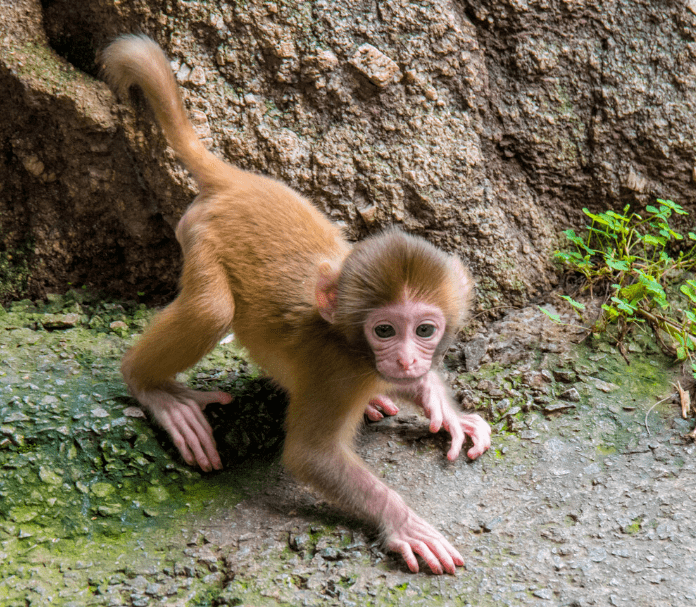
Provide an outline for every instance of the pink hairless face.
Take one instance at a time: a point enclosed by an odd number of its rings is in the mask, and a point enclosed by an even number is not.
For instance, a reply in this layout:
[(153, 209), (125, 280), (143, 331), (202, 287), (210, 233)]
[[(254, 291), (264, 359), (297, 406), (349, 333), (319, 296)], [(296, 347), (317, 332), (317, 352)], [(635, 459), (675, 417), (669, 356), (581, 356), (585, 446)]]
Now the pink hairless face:
[(366, 337), (375, 357), (376, 369), (384, 379), (394, 383), (403, 384), (411, 383), (429, 372), (432, 365), (432, 358), (444, 334), (446, 323), (445, 318), (439, 307), (405, 298), (403, 301), (382, 307), (369, 313), (364, 328)]

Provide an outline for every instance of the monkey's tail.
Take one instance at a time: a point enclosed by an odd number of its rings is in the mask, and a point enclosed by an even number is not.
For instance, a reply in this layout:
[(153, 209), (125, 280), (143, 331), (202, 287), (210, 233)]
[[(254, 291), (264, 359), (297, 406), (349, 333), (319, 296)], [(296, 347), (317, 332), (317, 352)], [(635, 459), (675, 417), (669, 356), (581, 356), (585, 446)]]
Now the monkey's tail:
[(101, 52), (102, 74), (111, 87), (121, 96), (125, 96), (132, 85), (137, 85), (143, 90), (151, 106), (168, 142), (181, 160), (191, 172), (201, 187), (214, 183), (228, 165), (208, 151), (201, 142), (186, 114), (180, 94), (169, 62), (161, 48), (150, 38), (145, 35), (134, 35), (130, 34), (118, 37)]

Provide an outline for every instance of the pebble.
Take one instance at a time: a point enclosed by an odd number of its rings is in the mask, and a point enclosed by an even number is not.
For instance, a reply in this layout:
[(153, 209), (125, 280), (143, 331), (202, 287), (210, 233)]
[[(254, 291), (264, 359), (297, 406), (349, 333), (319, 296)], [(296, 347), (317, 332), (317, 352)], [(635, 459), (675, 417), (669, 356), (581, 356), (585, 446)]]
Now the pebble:
[(374, 84), (383, 88), (401, 76), (401, 73), (397, 63), (388, 57), (382, 52), (370, 44), (362, 44), (348, 62), (370, 80)]

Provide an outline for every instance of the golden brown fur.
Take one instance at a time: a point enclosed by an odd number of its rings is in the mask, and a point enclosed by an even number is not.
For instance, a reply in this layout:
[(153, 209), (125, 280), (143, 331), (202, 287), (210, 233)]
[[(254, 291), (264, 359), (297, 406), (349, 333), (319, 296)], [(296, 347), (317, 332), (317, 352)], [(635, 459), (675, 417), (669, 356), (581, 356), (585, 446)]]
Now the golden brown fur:
[[(199, 183), (201, 191), (179, 222), (176, 234), (185, 256), (179, 295), (156, 319), (136, 345), (124, 356), (122, 372), (132, 392), (168, 431), (185, 459), (206, 469), (221, 467), (210, 429), (201, 411), (209, 401), (230, 402), (229, 394), (197, 392), (175, 382), (175, 375), (194, 364), (231, 329), (257, 362), (288, 391), (290, 399), (284, 462), (297, 476), (382, 527), (389, 548), (402, 552), (412, 570), (418, 569), (411, 547), (424, 557), (433, 571), (452, 570), (462, 559), (443, 537), (408, 509), (401, 499), (370, 473), (351, 449), (353, 435), (369, 399), (388, 388), (374, 367), (370, 351), (360, 334), (367, 311), (394, 301), (423, 301), (441, 309), (449, 325), (439, 348), (445, 348), (463, 320), (472, 289), (470, 278), (458, 260), (442, 253), (423, 240), (392, 231), (350, 248), (338, 228), (296, 192), (277, 181), (241, 170), (216, 158), (202, 146), (187, 118), (168, 61), (157, 45), (145, 36), (121, 36), (102, 53), (105, 77), (122, 94), (133, 84), (143, 89), (171, 146)], [(446, 413), (445, 427), (460, 423), (446, 401), (446, 391), (438, 376), (428, 374), (414, 391), (427, 413), (438, 408)], [(427, 395), (437, 392), (439, 401)]]

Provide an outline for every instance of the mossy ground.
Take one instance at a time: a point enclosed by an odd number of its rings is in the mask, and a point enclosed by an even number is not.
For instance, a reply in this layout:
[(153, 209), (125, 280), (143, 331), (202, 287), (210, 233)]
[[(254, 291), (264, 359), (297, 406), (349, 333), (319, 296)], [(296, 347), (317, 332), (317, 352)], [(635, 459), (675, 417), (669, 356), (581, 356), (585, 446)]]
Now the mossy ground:
[[(99, 595), (98, 589), (116, 575), (131, 576), (140, 569), (170, 567), (188, 540), (185, 529), (192, 514), (210, 508), (230, 509), (244, 497), (256, 491), (275, 463), (282, 438), (281, 425), (284, 397), (259, 380), (234, 346), (221, 347), (188, 374), (201, 386), (212, 380), (235, 395), (237, 419), (250, 416), (246, 408), (251, 401), (259, 422), (252, 433), (232, 421), (221, 406), (213, 411), (223, 456), (229, 463), (254, 454), (258, 460), (214, 475), (203, 476), (182, 463), (161, 432), (140, 416), (119, 375), (119, 360), (136, 331), (146, 324), (152, 312), (137, 304), (96, 302), (80, 291), (50, 298), (48, 303), (16, 302), (0, 313), (0, 583), (0, 605), (21, 604), (28, 597), (56, 605), (64, 601), (87, 605)], [(191, 585), (176, 592), (193, 592)]]
[[(182, 464), (163, 433), (138, 414), (118, 372), (121, 355), (152, 316), (152, 311), (134, 302), (102, 302), (77, 290), (44, 303), (15, 302), (0, 318), (0, 605), (240, 605), (316, 604), (405, 605), (501, 605), (484, 588), (488, 575), (475, 567), (452, 578), (407, 575), (397, 557), (383, 555), (373, 537), (366, 540), (359, 522), (336, 518), (336, 511), (309, 495), (293, 496), (298, 487), (280, 478), (278, 458), (282, 441), (283, 395), (263, 380), (234, 343), (219, 347), (184, 378), (193, 385), (228, 390), (235, 402), (208, 410), (227, 470), (204, 476)], [(606, 342), (590, 340), (556, 355), (531, 351), (521, 364), (504, 365), (492, 360), (473, 373), (463, 373), (451, 359), (447, 364), (459, 385), (473, 386), (478, 405), (496, 428), (491, 453), (468, 465), (442, 466), (448, 438), (398, 421), (375, 426), (369, 441), (361, 439), (361, 455), (429, 519), (449, 521), (458, 546), (470, 546), (468, 561), (504, 569), (521, 556), (507, 546), (502, 554), (487, 553), (495, 529), (505, 518), (497, 513), (472, 532), (467, 503), (451, 496), (476, 491), (477, 476), (515, 478), (529, 473), (531, 454), (544, 451), (537, 437), (550, 432), (561, 438), (545, 440), (551, 451), (570, 437), (578, 440), (583, 479), (608, 471), (613, 458), (648, 440), (645, 418), (650, 406), (669, 392), (675, 371), (645, 338), (632, 345), (630, 367)], [(204, 531), (238, 524), (234, 546), (219, 549)], [(649, 413), (647, 427), (659, 432), (675, 407), (667, 401)], [(641, 537), (654, 520), (627, 519), (624, 535)], [(580, 399), (559, 412), (549, 409), (572, 384)], [(527, 385), (529, 369), (547, 371), (543, 386)], [(244, 517), (235, 518), (241, 500), (246, 500), (248, 538), (243, 540)], [(451, 497), (424, 501), (420, 496), (427, 489)], [(560, 524), (575, 529), (578, 520), (561, 514)], [(524, 593), (545, 593), (532, 584)]]

